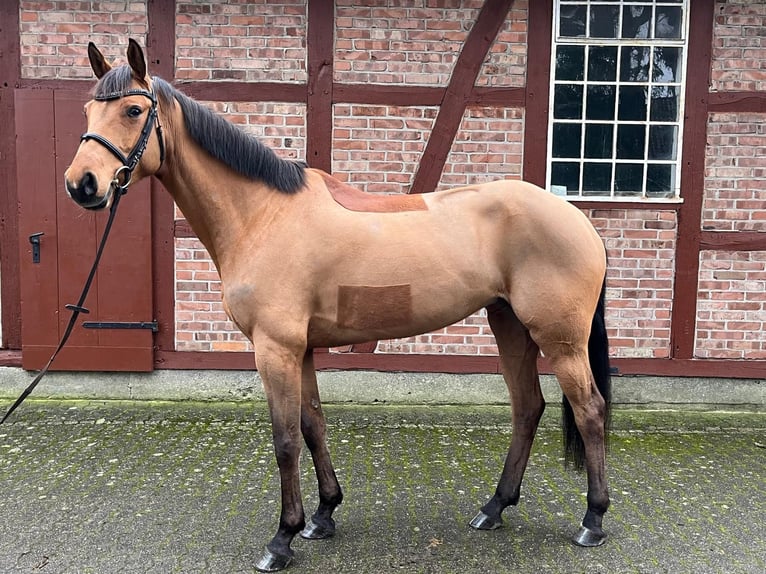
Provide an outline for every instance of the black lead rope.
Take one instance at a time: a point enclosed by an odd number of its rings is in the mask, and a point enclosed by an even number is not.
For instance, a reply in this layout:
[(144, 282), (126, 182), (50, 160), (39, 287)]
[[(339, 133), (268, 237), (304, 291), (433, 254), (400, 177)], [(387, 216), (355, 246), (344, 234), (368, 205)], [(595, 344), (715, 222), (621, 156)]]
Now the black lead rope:
[(88, 314), (89, 310), (83, 307), (93, 280), (109, 234), (115, 217), (120, 199), (127, 191), (127, 185), (119, 185), (115, 179), (114, 184), (114, 197), (109, 216), (91, 269), (79, 299), (76, 305), (69, 304), (65, 305), (66, 309), (72, 312), (68, 325), (56, 349), (45, 366), (16, 400), (0, 421), (2, 425), (31, 393), (38, 384), (47, 373), (53, 362), (66, 343), (72, 332), (80, 313)]

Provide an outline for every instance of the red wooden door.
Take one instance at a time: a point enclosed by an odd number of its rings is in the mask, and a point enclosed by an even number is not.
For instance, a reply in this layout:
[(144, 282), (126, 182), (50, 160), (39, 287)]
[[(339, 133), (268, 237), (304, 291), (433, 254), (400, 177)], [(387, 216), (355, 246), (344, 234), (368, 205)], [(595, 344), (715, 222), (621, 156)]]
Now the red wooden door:
[[(74, 204), (64, 190), (63, 173), (74, 155), (85, 127), (82, 106), (88, 98), (78, 93), (48, 90), (17, 90), (15, 94), (19, 199), (20, 267), (22, 329), (22, 364), (25, 369), (39, 369), (45, 364), (58, 343), (72, 315), (63, 306), (77, 303), (94, 258), (108, 213), (87, 211)], [(104, 322), (130, 323), (151, 322), (153, 318), (150, 185), (147, 181), (133, 186), (122, 200), (96, 276), (84, 305), (91, 313), (81, 315), (67, 345), (53, 364), (53, 370), (146, 371), (153, 369), (153, 331), (146, 329), (117, 329), (83, 328), (84, 321), (102, 326)], [(39, 262), (33, 262), (33, 247), (28, 236), (39, 232)]]

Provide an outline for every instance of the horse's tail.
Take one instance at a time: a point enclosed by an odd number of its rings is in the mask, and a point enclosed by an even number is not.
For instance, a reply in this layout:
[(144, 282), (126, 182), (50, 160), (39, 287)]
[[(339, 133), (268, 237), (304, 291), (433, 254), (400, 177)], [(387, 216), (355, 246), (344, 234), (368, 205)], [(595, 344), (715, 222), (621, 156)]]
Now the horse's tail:
[[(588, 343), (588, 350), (590, 366), (595, 383), (605, 402), (604, 423), (605, 440), (610, 424), (611, 387), (611, 373), (608, 353), (609, 349), (607, 333), (605, 323), (605, 299), (606, 279), (604, 279), (600, 296), (592, 321), (591, 331)], [(563, 400), (563, 422), (565, 463), (574, 465), (575, 469), (582, 470), (585, 459), (585, 451), (583, 439), (576, 425), (573, 411), (571, 405), (564, 395)]]

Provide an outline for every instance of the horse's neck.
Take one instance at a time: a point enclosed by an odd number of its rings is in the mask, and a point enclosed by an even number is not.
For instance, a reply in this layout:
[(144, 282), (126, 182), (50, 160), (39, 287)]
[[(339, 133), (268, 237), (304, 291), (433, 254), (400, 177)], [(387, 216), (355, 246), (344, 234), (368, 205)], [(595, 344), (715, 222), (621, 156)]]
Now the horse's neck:
[(180, 148), (176, 146), (168, 155), (167, 168), (157, 176), (170, 193), (191, 227), (208, 251), (220, 273), (221, 267), (247, 231), (245, 226), (254, 224), (260, 209), (264, 194), (259, 185), (235, 174), (227, 167), (210, 156), (196, 145), (187, 143)]

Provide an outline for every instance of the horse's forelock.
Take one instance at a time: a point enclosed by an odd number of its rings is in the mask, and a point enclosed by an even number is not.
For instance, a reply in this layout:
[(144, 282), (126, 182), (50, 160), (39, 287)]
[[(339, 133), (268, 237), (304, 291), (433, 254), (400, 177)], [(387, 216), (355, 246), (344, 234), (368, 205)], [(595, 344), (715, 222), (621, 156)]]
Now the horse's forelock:
[(97, 83), (93, 90), (93, 96), (98, 97), (126, 90), (130, 88), (132, 80), (132, 74), (129, 66), (125, 65), (113, 68), (103, 76)]

